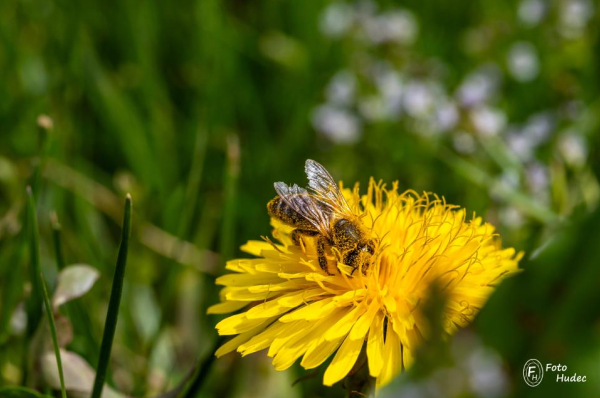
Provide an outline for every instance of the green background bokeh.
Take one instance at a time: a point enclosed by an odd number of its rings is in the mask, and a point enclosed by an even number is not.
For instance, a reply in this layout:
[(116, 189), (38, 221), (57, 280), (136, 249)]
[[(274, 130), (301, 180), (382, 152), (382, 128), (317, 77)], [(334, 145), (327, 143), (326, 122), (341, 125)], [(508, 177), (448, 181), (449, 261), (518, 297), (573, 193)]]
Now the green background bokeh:
[[(73, 322), (73, 338), (68, 347), (95, 367), (118, 244), (123, 197), (130, 191), (134, 201), (134, 228), (125, 288), (110, 371), (110, 386), (132, 396), (155, 396), (176, 386), (196, 362), (213, 354), (217, 317), (204, 315), (207, 307), (219, 300), (214, 278), (224, 272), (224, 261), (241, 255), (240, 244), (271, 233), (265, 203), (274, 196), (273, 181), (304, 183), (303, 163), (308, 157), (323, 163), (338, 180), (365, 187), (370, 177), (399, 183), (400, 189), (434, 192), (497, 225), (504, 244), (526, 252), (522, 273), (502, 284), (469, 330), (463, 332), (450, 362), (423, 360), (428, 373), (400, 376), (389, 394), (431, 396), (440, 388), (449, 396), (600, 396), (600, 214), (598, 210), (599, 46), (599, 4), (580, 0), (542, 1), (433, 1), (324, 3), (319, 1), (274, 1), (86, 2), (7, 0), (0, 5), (0, 387), (24, 383), (23, 347), (32, 346), (33, 356), (40, 354), (19, 328), (15, 317), (29, 293), (27, 241), (23, 228), (26, 186), (32, 184), (38, 204), (42, 267), (52, 287), (56, 273), (49, 214), (54, 210), (60, 220), (66, 263), (91, 263), (102, 275), (92, 290), (79, 300), (84, 313), (68, 314)], [(297, 366), (284, 373), (276, 373), (263, 353), (242, 359), (234, 353), (215, 361), (198, 396), (215, 397), (346, 396), (343, 387), (325, 388), (320, 383), (321, 374), (291, 387), (291, 382), (309, 373)], [(377, 64), (399, 73), (404, 80), (403, 112), (392, 117), (369, 119), (361, 100), (378, 95)], [(550, 373), (538, 388), (527, 387), (522, 378), (523, 365), (528, 358), (568, 365), (568, 373), (587, 374), (586, 384), (555, 384)], [(458, 94), (470, 75), (488, 67), (500, 78), (492, 98), (477, 106), (462, 104)], [(442, 133), (430, 129), (436, 110), (410, 113), (421, 86), (434, 104), (442, 96), (454, 105), (456, 121)], [(526, 158), (515, 154), (514, 143), (534, 114), (551, 114), (552, 127)], [(322, 128), (316, 115), (320, 106), (342, 107), (358, 131), (348, 142)], [(339, 71), (349, 71), (355, 78), (351, 103), (334, 104), (328, 87)], [(399, 39), (373, 39), (385, 17), (399, 10), (410, 21)], [(491, 110), (505, 119), (500, 132), (486, 135), (478, 126), (475, 112)], [(477, 357), (492, 369), (492, 381), (472, 381)], [(533, 76), (519, 75), (531, 54), (538, 65)], [(542, 170), (544, 186), (528, 185), (530, 170)], [(51, 116), (54, 128), (46, 131), (35, 123), (41, 113)], [(514, 59), (523, 48), (532, 50), (524, 66)], [(43, 380), (33, 377), (28, 386), (49, 392)], [(348, 26), (333, 33), (326, 27), (337, 22)], [(461, 150), (462, 138), (473, 145), (470, 151)]]

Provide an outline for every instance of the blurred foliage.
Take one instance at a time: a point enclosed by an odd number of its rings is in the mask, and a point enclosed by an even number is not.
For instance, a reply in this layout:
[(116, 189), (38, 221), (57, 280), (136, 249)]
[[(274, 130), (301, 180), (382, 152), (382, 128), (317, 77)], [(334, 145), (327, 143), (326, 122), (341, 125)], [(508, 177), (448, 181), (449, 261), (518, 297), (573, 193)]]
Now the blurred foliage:
[[(218, 300), (213, 278), (222, 272), (224, 260), (241, 255), (240, 244), (270, 233), (265, 204), (274, 194), (272, 181), (303, 182), (303, 160), (315, 158), (346, 184), (366, 183), (370, 176), (400, 183), (400, 188), (433, 191), (496, 224), (505, 243), (526, 252), (525, 272), (502, 285), (470, 329), (438, 348), (450, 359), (426, 365), (431, 374), (404, 375), (397, 380), (401, 394), (443, 388), (447, 396), (599, 396), (600, 335), (598, 253), (598, 151), (600, 6), (591, 0), (428, 2), (297, 2), (186, 0), (176, 3), (135, 1), (68, 3), (64, 1), (7, 0), (0, 3), (0, 72), (3, 88), (0, 102), (0, 386), (20, 385), (58, 396), (45, 355), (53, 350), (43, 336), (48, 324), (27, 328), (27, 304), (39, 291), (30, 283), (35, 256), (28, 228), (26, 185), (31, 185), (37, 203), (40, 266), (53, 292), (59, 270), (81, 262), (95, 267), (101, 275), (89, 292), (55, 310), (59, 340), (80, 380), (87, 380), (96, 365), (119, 241), (123, 197), (130, 192), (136, 204), (121, 310), (107, 378), (111, 393), (153, 397), (170, 390), (191, 374), (206, 377), (193, 394), (209, 397), (345, 396), (344, 386), (322, 387), (322, 371), (312, 375), (299, 367), (277, 374), (262, 353), (241, 360), (236, 354), (206, 362), (214, 349), (216, 316), (205, 316), (206, 307)], [(568, 364), (568, 373), (588, 374), (587, 384), (558, 386), (548, 379), (538, 388), (527, 387), (522, 380), (522, 364), (532, 356), (544, 362)], [(3, 391), (6, 396), (39, 396), (29, 389)], [(422, 356), (426, 362), (436, 357), (435, 351)]]

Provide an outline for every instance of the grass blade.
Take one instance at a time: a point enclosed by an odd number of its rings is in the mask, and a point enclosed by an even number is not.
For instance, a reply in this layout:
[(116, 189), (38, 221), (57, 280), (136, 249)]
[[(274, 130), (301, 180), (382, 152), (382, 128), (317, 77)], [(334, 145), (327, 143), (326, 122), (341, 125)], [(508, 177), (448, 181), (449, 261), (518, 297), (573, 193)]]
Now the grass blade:
[(30, 337), (35, 333), (42, 313), (42, 294), (39, 276), (41, 271), (40, 264), (39, 241), (39, 236), (37, 216), (35, 201), (32, 189), (29, 185), (27, 188), (27, 217), (29, 233), (30, 263), (30, 275), (32, 287), (31, 294), (27, 306), (28, 323), (27, 324), (27, 336)]
[(131, 233), (132, 199), (128, 193), (126, 200), (123, 220), (122, 235), (118, 255), (117, 262), (113, 278), (113, 282), (105, 324), (97, 368), (91, 398), (100, 398), (104, 384), (117, 322), (120, 302), (122, 294), (127, 258), (128, 246)]
[(39, 241), (39, 235), (37, 217), (37, 213), (33, 191), (31, 186), (27, 186), (26, 191), (27, 200), (26, 223), (26, 230), (29, 241), (30, 262), (29, 266), (31, 286), (31, 292), (28, 300), (26, 304), (27, 321), (26, 332), (26, 340), (24, 341), (23, 356), (23, 380), (27, 381), (29, 377), (30, 362), (29, 357), (29, 351), (30, 343), (37, 329), (42, 313), (42, 295), (39, 277), (41, 270), (40, 264)]
[(57, 365), (61, 388), (61, 392), (62, 398), (67, 398), (65, 387), (62, 363), (55, 324), (50, 301), (48, 293), (43, 274), (43, 271), (39, 275), (43, 293), (43, 298), (47, 316), (50, 328), (52, 340), (56, 358)]

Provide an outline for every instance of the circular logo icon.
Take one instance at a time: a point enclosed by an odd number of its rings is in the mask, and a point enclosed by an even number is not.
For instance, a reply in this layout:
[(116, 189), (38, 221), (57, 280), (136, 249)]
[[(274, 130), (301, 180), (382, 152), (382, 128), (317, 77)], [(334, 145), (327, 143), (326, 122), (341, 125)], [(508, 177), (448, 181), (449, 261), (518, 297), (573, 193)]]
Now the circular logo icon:
[(541, 363), (536, 359), (529, 359), (525, 364), (523, 370), (523, 376), (525, 383), (531, 387), (535, 387), (539, 385), (543, 379), (544, 371)]

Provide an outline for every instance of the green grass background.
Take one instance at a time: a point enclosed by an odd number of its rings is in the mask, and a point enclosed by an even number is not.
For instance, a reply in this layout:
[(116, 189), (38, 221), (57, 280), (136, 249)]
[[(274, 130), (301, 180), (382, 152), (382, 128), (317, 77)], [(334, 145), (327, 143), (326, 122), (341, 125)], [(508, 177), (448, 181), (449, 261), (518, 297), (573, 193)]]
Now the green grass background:
[[(566, 167), (551, 144), (540, 150), (540, 159), (552, 169), (550, 203), (540, 204), (526, 192), (514, 191), (499, 197), (489, 194), (494, 183), (507, 166), (481, 147), (470, 157), (455, 152), (448, 139), (419, 136), (404, 124), (392, 122), (365, 125), (360, 141), (350, 145), (336, 144), (315, 131), (309, 115), (324, 98), (324, 88), (333, 74), (349, 65), (360, 45), (351, 40), (334, 40), (320, 33), (318, 21), (326, 3), (318, 1), (245, 1), (186, 0), (175, 3), (123, 1), (87, 2), (8, 0), (0, 3), (0, 386), (23, 385), (59, 397), (42, 379), (35, 364), (34, 330), (14, 331), (14, 313), (37, 289), (31, 282), (30, 234), (27, 229), (25, 186), (31, 185), (36, 199), (40, 241), (40, 265), (52, 290), (58, 270), (53, 247), (50, 213), (55, 211), (62, 227), (62, 245), (65, 264), (84, 263), (95, 266), (102, 275), (92, 290), (63, 312), (73, 323), (73, 338), (68, 348), (96, 366), (119, 241), (124, 198), (129, 191), (134, 199), (133, 231), (120, 314), (109, 369), (108, 385), (131, 396), (155, 396), (177, 386), (195, 364), (213, 353), (218, 317), (205, 315), (206, 308), (219, 300), (214, 278), (224, 272), (223, 261), (243, 255), (238, 248), (246, 241), (271, 233), (265, 205), (274, 194), (273, 181), (304, 182), (303, 163), (308, 157), (323, 163), (337, 179), (365, 186), (370, 176), (390, 182), (398, 179), (400, 188), (435, 192), (499, 225), (504, 244), (526, 251), (523, 273), (501, 285), (471, 329), (475, 339), (497, 354), (508, 380), (501, 396), (599, 396), (600, 392), (600, 212), (596, 209), (598, 172), (599, 56), (598, 3), (581, 38), (562, 41), (553, 27), (559, 14), (552, 14), (541, 28), (524, 28), (516, 19), (517, 2), (380, 1), (381, 9), (399, 6), (412, 10), (421, 28), (411, 56), (416, 61), (431, 57), (445, 62), (444, 84), (454, 90), (466, 73), (484, 62), (494, 62), (505, 68), (505, 51), (514, 40), (529, 40), (539, 48), (540, 76), (524, 85), (507, 78), (499, 102), (510, 121), (518, 122), (563, 100), (575, 100), (586, 109), (577, 124), (588, 142), (588, 159), (578, 171)], [(324, 388), (319, 376), (291, 387), (292, 381), (308, 373), (298, 366), (284, 373), (275, 373), (262, 353), (242, 359), (233, 354), (211, 363), (197, 397), (346, 396), (343, 387)], [(522, 366), (531, 356), (547, 362), (568, 364), (569, 373), (588, 374), (587, 383), (561, 386), (549, 381), (532, 390), (522, 382)], [(465, 31), (470, 27), (489, 27), (494, 31), (492, 47), (475, 55), (464, 52)], [(525, 220), (518, 228), (504, 224), (500, 210), (507, 205), (524, 210)], [(51, 115), (55, 127), (47, 132), (35, 124), (39, 114)], [(268, 49), (274, 38), (285, 38), (282, 53)], [(434, 360), (425, 368), (434, 369), (441, 364)], [(471, 391), (460, 396), (479, 396)]]

